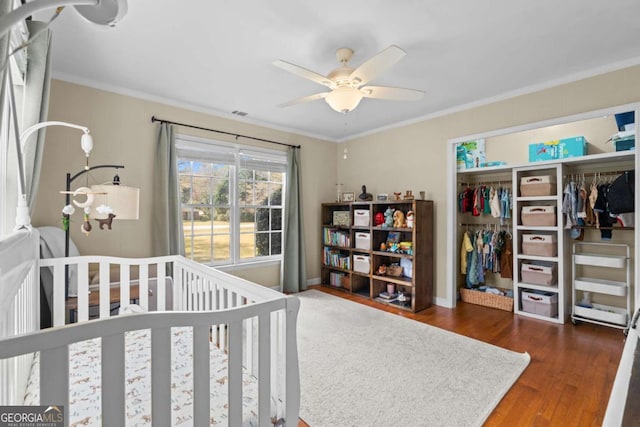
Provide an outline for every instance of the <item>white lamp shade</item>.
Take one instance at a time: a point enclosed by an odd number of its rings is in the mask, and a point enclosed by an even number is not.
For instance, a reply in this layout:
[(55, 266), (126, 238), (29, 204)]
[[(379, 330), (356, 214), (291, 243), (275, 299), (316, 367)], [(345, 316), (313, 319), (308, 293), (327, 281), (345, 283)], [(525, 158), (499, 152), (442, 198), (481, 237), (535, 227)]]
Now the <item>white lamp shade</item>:
[(91, 191), (96, 193), (94, 206), (92, 208), (92, 218), (103, 218), (106, 216), (96, 212), (95, 207), (102, 204), (109, 206), (115, 215), (115, 220), (139, 220), (139, 195), (140, 189), (121, 185), (91, 185)]
[(346, 113), (355, 109), (363, 97), (363, 93), (359, 90), (355, 88), (346, 86), (336, 88), (325, 97), (325, 100), (331, 108), (338, 112)]

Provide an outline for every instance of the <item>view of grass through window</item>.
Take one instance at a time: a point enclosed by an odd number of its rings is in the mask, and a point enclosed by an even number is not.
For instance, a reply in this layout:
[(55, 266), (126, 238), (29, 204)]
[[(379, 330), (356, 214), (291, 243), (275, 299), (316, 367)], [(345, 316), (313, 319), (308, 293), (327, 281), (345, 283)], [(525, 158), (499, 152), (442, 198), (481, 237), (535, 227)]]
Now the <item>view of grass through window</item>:
[[(283, 173), (249, 168), (240, 168), (237, 173), (234, 165), (212, 163), (188, 160), (179, 160), (178, 165), (186, 256), (206, 264), (234, 263), (235, 244), (237, 245), (239, 258), (245, 260), (282, 254), (282, 211)], [(238, 230), (234, 230), (234, 217), (239, 219)]]

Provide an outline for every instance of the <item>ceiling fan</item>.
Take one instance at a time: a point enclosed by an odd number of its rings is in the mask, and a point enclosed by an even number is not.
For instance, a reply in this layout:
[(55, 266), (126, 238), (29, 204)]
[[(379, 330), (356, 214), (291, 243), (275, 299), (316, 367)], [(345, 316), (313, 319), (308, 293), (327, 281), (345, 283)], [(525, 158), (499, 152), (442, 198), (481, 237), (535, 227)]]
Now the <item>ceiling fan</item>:
[(405, 51), (394, 45), (391, 45), (356, 68), (349, 67), (348, 62), (353, 54), (353, 50), (349, 48), (341, 48), (336, 51), (336, 57), (342, 65), (325, 76), (291, 63), (281, 60), (273, 61), (274, 65), (287, 71), (325, 86), (332, 90), (295, 99), (279, 105), (280, 108), (320, 99), (324, 99), (331, 108), (342, 113), (350, 112), (357, 107), (362, 98), (369, 98), (393, 100), (420, 100), (425, 93), (419, 90), (381, 86), (363, 86), (395, 64), (406, 55)]

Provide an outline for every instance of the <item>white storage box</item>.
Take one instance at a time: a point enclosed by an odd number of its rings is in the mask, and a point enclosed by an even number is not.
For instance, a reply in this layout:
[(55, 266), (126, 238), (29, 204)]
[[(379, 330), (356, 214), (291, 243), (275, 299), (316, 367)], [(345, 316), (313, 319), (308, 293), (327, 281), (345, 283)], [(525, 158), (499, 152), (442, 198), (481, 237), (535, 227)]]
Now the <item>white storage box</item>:
[(370, 257), (365, 255), (353, 255), (354, 271), (366, 274), (370, 274)]
[(557, 240), (556, 235), (530, 234), (522, 234), (522, 254), (529, 255), (551, 257), (555, 257), (557, 254)]
[(555, 206), (522, 206), (521, 219), (522, 225), (529, 226), (556, 226), (556, 219)]
[(357, 209), (355, 210), (354, 211), (354, 226), (369, 226), (370, 215), (369, 210), (365, 210)]
[(521, 281), (525, 283), (548, 286), (552, 286), (556, 284), (557, 276), (556, 264), (546, 266), (548, 265), (543, 265), (524, 263), (521, 266)]
[(547, 292), (523, 291), (521, 296), (522, 304), (522, 310), (527, 312), (549, 317), (556, 317), (558, 314), (558, 295), (555, 293)]
[(371, 246), (370, 233), (356, 232), (355, 235), (355, 247), (359, 249), (370, 250)]
[(537, 196), (547, 196), (556, 194), (556, 183), (555, 176), (547, 175), (538, 176), (522, 177), (520, 181), (520, 196), (524, 197)]

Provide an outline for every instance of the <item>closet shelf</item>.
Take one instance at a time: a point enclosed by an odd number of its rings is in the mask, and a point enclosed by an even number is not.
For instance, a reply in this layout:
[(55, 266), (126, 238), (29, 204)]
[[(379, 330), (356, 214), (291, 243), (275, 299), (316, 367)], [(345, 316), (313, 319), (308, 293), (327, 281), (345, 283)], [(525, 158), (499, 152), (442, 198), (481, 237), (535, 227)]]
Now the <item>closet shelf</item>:
[(635, 227), (630, 227), (616, 226), (608, 227), (604, 226), (600, 227), (592, 226), (573, 226), (570, 228), (574, 229), (578, 229), (591, 230), (589, 229), (598, 230), (635, 230)]
[(528, 290), (526, 289), (533, 290), (539, 290), (539, 291), (556, 293), (560, 292), (557, 285), (550, 286), (542, 285), (531, 284), (521, 282), (517, 284), (520, 289)]
[(537, 261), (541, 261), (558, 262), (559, 258), (557, 256), (555, 257), (550, 257), (533, 255), (519, 254), (518, 253), (517, 258), (517, 259), (530, 260)]
[(622, 326), (626, 326), (628, 317), (626, 309), (600, 304), (592, 304), (594, 308), (590, 308), (574, 305), (574, 316), (583, 317), (585, 321), (587, 320), (596, 320)]

